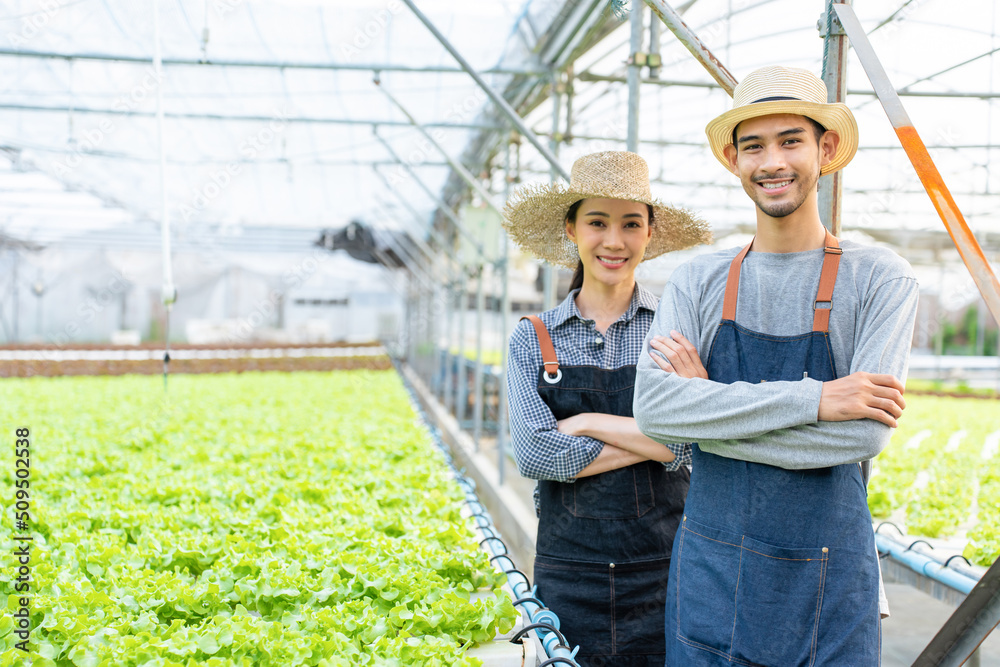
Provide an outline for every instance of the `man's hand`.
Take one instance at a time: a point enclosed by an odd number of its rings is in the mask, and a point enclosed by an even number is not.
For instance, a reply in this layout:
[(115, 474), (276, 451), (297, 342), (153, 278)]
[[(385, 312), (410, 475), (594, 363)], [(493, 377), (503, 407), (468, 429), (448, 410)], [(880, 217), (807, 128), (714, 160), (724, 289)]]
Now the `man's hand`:
[[(650, 342), (650, 356), (659, 367), (667, 372), (672, 372), (683, 378), (699, 377), (708, 380), (708, 375), (701, 361), (695, 346), (677, 331), (670, 331), (670, 337), (654, 336)], [(662, 353), (666, 358), (655, 353), (654, 350)]]
[(844, 421), (866, 418), (875, 420), (894, 428), (905, 407), (903, 396), (904, 385), (892, 375), (857, 372), (845, 377), (823, 383), (818, 415), (819, 421)]

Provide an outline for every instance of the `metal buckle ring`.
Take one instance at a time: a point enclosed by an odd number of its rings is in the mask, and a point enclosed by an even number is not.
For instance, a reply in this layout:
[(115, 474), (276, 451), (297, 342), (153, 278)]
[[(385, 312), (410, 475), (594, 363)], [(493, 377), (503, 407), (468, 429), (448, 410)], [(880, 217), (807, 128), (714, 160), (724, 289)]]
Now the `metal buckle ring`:
[(550, 384), (556, 384), (561, 380), (562, 376), (561, 369), (557, 369), (556, 374), (554, 378), (550, 378), (549, 372), (543, 372), (543, 377), (546, 382)]

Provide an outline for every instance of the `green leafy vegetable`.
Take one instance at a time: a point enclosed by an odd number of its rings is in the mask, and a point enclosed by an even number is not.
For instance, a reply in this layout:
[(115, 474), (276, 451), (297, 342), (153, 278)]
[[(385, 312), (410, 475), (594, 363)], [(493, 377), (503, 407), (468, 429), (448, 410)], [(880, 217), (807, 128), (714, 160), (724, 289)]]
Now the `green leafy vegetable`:
[[(462, 495), (413, 412), (398, 377), (391, 371), (174, 376), (167, 397), (158, 378), (134, 376), (4, 380), (0, 385), (2, 423), (32, 429), (32, 644), (34, 665), (184, 665), (476, 665), (464, 650), (511, 628), (517, 615), (461, 511)], [(4, 646), (0, 666), (21, 663), (10, 623), (0, 625)], [(6, 567), (0, 571), (0, 588), (9, 609), (14, 602), (12, 574)], [(0, 473), (4, 490), (14, 487), (11, 466)], [(10, 516), (13, 494), (3, 493), (6, 513)], [(7, 533), (2, 547), (10, 554), (14, 543)]]

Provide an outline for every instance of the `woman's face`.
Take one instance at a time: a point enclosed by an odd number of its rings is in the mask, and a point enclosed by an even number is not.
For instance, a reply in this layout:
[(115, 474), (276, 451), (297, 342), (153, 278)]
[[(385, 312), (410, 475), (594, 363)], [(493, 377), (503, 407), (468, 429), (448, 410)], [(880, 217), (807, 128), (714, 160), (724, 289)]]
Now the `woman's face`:
[(651, 236), (648, 207), (643, 203), (617, 199), (596, 198), (583, 200), (578, 209), (575, 222), (566, 222), (566, 235), (577, 244), (584, 271), (584, 283), (589, 280), (611, 285), (633, 280), (635, 269), (641, 261)]

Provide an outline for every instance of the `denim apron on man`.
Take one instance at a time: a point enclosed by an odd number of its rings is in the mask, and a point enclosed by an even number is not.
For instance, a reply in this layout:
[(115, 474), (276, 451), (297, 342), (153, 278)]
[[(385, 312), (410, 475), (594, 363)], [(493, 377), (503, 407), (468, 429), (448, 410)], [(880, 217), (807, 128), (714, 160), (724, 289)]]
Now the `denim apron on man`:
[[(786, 667), (822, 665), (862, 666), (879, 664), (880, 620), (878, 605), (879, 575), (864, 481), (858, 463), (828, 468), (793, 470), (712, 455), (693, 445), (692, 482), (680, 530), (676, 537), (669, 583), (666, 625), (668, 667), (735, 665)], [(741, 327), (735, 321), (740, 269), (750, 244), (732, 262), (726, 286), (722, 318), (711, 347), (706, 368), (710, 380), (723, 383), (801, 380), (805, 376), (824, 382), (837, 379), (828, 337), (829, 317), (841, 250), (835, 237), (828, 233), (812, 332), (790, 336), (767, 335)]]
[[(576, 658), (582, 667), (662, 667), (664, 659), (663, 615), (672, 545), (682, 512), (689, 481), (687, 468), (668, 473), (660, 462), (648, 461), (577, 480), (573, 483), (539, 481), (540, 509), (534, 576), (539, 598), (560, 617), (560, 629), (569, 644), (582, 646)], [(539, 318), (531, 316), (542, 351), (543, 365), (539, 372), (538, 393), (558, 421), (586, 411), (632, 417), (635, 365), (609, 370), (594, 366), (560, 366), (546, 328)]]

